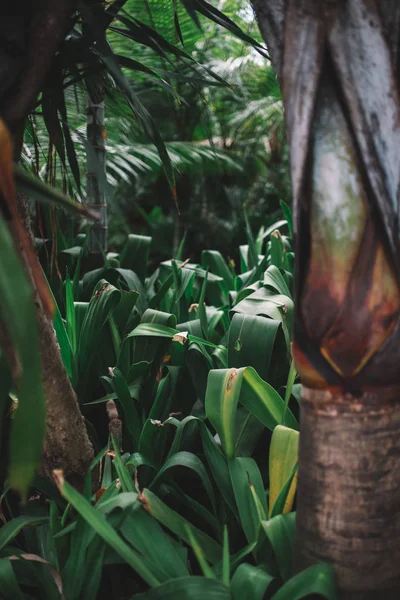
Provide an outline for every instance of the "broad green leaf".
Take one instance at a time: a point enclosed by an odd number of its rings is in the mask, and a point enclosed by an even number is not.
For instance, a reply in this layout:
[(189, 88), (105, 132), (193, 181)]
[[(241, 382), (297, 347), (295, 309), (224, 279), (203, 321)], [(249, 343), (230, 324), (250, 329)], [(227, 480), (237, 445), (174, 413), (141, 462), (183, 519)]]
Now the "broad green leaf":
[(13, 569), (11, 560), (7, 558), (2, 558), (0, 561), (0, 591), (1, 597), (5, 600), (24, 600), (25, 596), (19, 587), (18, 582)]
[(198, 476), (209, 498), (212, 507), (215, 512), (216, 508), (216, 503), (214, 491), (205, 467), (199, 458), (195, 454), (185, 451), (181, 451), (172, 455), (159, 470), (150, 487), (152, 488), (156, 486), (167, 472), (171, 469), (179, 467), (183, 467), (191, 470)]
[(264, 275), (264, 285), (281, 295), (287, 296), (291, 299), (291, 293), (286, 281), (280, 269), (273, 265), (271, 265), (266, 271)]
[(187, 566), (176, 548), (176, 545), (171, 538), (163, 529), (158, 522), (146, 512), (141, 504), (137, 503), (124, 520), (120, 528), (120, 531), (124, 537), (134, 548), (140, 552), (148, 559), (156, 564), (161, 574), (163, 582), (175, 578), (189, 575)]
[(217, 542), (216, 542), (206, 534), (189, 523), (181, 516), (170, 508), (149, 490), (145, 489), (142, 493), (140, 499), (147, 511), (163, 525), (184, 541), (190, 545), (190, 541), (187, 532), (188, 525), (194, 533), (204, 552), (206, 559), (213, 564), (222, 558), (222, 549)]
[[(238, 509), (240, 522), (247, 539), (250, 544), (257, 541), (260, 528), (261, 521), (259, 517), (257, 509), (250, 487), (252, 483), (250, 472), (254, 473), (257, 467), (253, 460), (249, 458), (236, 458), (228, 461), (229, 468), (232, 485)], [(265, 496), (263, 488), (261, 494)]]
[(237, 303), (232, 309), (233, 312), (238, 312), (250, 315), (262, 315), (282, 322), (282, 324), (289, 353), (292, 333), (293, 317), (293, 301), (287, 296), (279, 294), (274, 294), (266, 287), (262, 287)]
[(220, 252), (211, 250), (202, 250), (202, 264), (205, 269), (209, 269), (211, 273), (213, 273), (223, 278), (225, 284), (228, 290), (232, 290), (234, 286), (234, 277), (231, 271), (225, 261)]
[(103, 279), (98, 282), (95, 288), (84, 319), (80, 333), (79, 342), (79, 368), (80, 372), (85, 372), (91, 365), (93, 361), (96, 347), (97, 347), (100, 333), (106, 322), (120, 301), (121, 296), (121, 292), (107, 281)]
[(278, 229), (272, 232), (270, 237), (271, 249), (271, 265), (273, 265), (280, 269), (284, 267), (284, 255), (285, 251), (284, 244), (280, 233)]
[(140, 278), (143, 281), (146, 275), (146, 271), (149, 257), (150, 248), (152, 237), (134, 234), (129, 234), (120, 255), (120, 264), (122, 268), (134, 271)]
[[(235, 433), (235, 422), (237, 406), (241, 403), (252, 414), (258, 418), (264, 425), (272, 431), (281, 422), (284, 408), (284, 402), (278, 393), (267, 383), (261, 379), (253, 368), (248, 367), (237, 369), (223, 369), (210, 371), (208, 381), (205, 404), (207, 416), (218, 432), (224, 452), (228, 458), (234, 457), (236, 444)], [(285, 424), (298, 430), (298, 424), (291, 411), (287, 409), (285, 419)]]
[(267, 537), (270, 542), (277, 561), (279, 571), (283, 581), (287, 581), (292, 576), (293, 566), (294, 539), (295, 533), (295, 522), (296, 514), (293, 512), (283, 515), (278, 515), (267, 521), (262, 521), (261, 524)]
[(245, 563), (243, 563), (238, 567), (233, 576), (231, 586), (232, 594), (234, 600), (242, 600), (246, 599), (257, 600), (263, 600), (265, 592), (274, 579), (274, 578), (261, 568)]
[(332, 566), (323, 563), (314, 565), (301, 572), (286, 582), (272, 598), (272, 600), (300, 600), (315, 595), (320, 596), (329, 600), (336, 600), (339, 598), (336, 586), (334, 570)]
[(64, 480), (61, 474), (57, 472), (56, 479), (56, 483), (62, 494), (93, 530), (127, 562), (150, 587), (158, 586), (159, 582), (137, 551), (127, 545), (124, 541), (107, 521), (89, 502)]
[[(285, 369), (286, 363), (284, 339), (281, 322), (273, 319), (241, 313), (235, 313), (231, 322), (228, 339), (228, 361), (229, 367), (241, 367), (252, 366), (264, 380), (273, 382), (277, 384), (282, 378), (277, 367), (277, 362)], [(270, 366), (274, 353), (277, 355), (272, 365), (273, 371), (273, 377), (269, 377)]]
[(12, 519), (12, 520), (3, 525), (0, 531), (0, 551), (13, 540), (19, 533), (24, 527), (31, 526), (40, 525), (48, 521), (47, 517), (36, 517), (28, 515), (22, 515)]
[(147, 419), (142, 429), (139, 442), (138, 451), (144, 458), (152, 464), (159, 466), (161, 465), (167, 452), (167, 445), (168, 429), (172, 424), (170, 420), (168, 420), (163, 423), (159, 421), (151, 419)]
[(24, 500), (40, 459), (45, 429), (45, 403), (42, 379), (42, 369), (37, 316), (32, 287), (20, 260), (15, 251), (15, 247), (5, 220), (0, 216), (0, 304), (2, 321), (6, 329), (12, 349), (15, 353), (18, 363), (17, 385), (18, 405), (12, 423), (10, 436), (8, 478), (11, 487), (19, 492)]
[(144, 593), (133, 596), (130, 600), (203, 600), (206, 598), (209, 600), (231, 600), (229, 588), (217, 580), (203, 577), (193, 576), (171, 580), (154, 589)]
[[(279, 425), (274, 429), (271, 441), (269, 455), (269, 477), (270, 487), (269, 504), (270, 508), (269, 515), (270, 517), (274, 509), (274, 506), (280, 492), (291, 474), (293, 469), (297, 463), (298, 459), (299, 432), (284, 426)], [(297, 472), (292, 480), (282, 512), (284, 514), (290, 512), (292, 509), (297, 483)]]
[(113, 375), (110, 380), (116, 394), (119, 403), (122, 407), (124, 415), (123, 422), (124, 425), (128, 430), (131, 435), (131, 437), (134, 448), (138, 447), (141, 431), (141, 423), (135, 400), (132, 396), (127, 383), (119, 369), (116, 366), (112, 371)]

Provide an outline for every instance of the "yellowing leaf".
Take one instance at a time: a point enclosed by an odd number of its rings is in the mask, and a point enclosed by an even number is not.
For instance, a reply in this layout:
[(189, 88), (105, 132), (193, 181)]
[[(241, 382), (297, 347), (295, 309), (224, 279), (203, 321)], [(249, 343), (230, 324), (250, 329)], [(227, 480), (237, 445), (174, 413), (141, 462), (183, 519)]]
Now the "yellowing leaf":
[[(269, 476), (270, 484), (269, 507), (269, 517), (271, 516), (274, 505), (282, 489), (288, 480), (298, 460), (298, 454), (299, 432), (295, 430), (279, 424), (273, 431), (270, 447), (269, 462)], [(290, 485), (282, 513), (283, 514), (291, 511), (293, 504), (297, 481), (297, 472)]]

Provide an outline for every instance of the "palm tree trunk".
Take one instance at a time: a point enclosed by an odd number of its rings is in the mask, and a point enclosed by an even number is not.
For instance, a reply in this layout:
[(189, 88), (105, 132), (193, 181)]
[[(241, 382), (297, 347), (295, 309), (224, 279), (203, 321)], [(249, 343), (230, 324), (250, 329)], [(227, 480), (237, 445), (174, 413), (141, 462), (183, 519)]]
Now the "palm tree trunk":
[(293, 353), (303, 384), (301, 412), (296, 552), (297, 569), (325, 560), (335, 567), (341, 599), (398, 598), (400, 590), (400, 493), (398, 483), (400, 472), (400, 373), (398, 369), (400, 338), (400, 305), (399, 182), (400, 104), (397, 78), (400, 13), (398, 1), (350, 0), (343, 2), (318, 2), (311, 0), (253, 0), (253, 4), (283, 91), (291, 159), (291, 170), (296, 226), (297, 266), (296, 313)]
[(314, 563), (323, 561), (334, 565), (341, 591), (340, 598), (355, 600), (398, 599), (400, 595), (399, 563), (400, 559), (400, 416), (399, 406), (400, 388), (390, 387), (367, 392), (357, 397), (340, 391), (318, 390), (307, 388), (303, 390), (302, 402), (297, 512), (296, 567), (300, 570)]
[(101, 219), (91, 226), (88, 241), (88, 249), (91, 254), (97, 254), (107, 251), (107, 208), (106, 185), (106, 161), (104, 115), (104, 92), (102, 78), (94, 75), (88, 82), (87, 107), (87, 198), (86, 203), (101, 215)]

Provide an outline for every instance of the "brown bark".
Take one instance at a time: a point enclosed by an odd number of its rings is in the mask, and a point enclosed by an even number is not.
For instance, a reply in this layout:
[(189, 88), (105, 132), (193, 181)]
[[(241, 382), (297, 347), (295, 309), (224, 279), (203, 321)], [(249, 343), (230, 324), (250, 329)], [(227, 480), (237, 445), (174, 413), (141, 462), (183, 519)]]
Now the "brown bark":
[[(46, 433), (43, 448), (43, 459), (39, 469), (41, 474), (51, 479), (53, 469), (62, 469), (66, 478), (75, 486), (80, 487), (94, 455), (93, 448), (87, 433), (83, 417), (80, 411), (76, 396), (64, 367), (53, 326), (42, 305), (36, 292), (37, 316), (38, 320), (41, 356), (43, 372), (43, 380), (46, 402)], [(23, 198), (19, 195), (18, 202), (19, 215), (26, 230), (31, 234), (29, 215), (26, 204)]]
[(88, 437), (83, 417), (80, 411), (76, 396), (64, 368), (53, 327), (42, 308), (38, 307), (38, 320), (39, 324), (41, 353), (43, 368), (43, 380), (46, 400), (47, 420), (46, 434), (43, 449), (43, 459), (40, 468), (40, 473), (52, 479), (52, 469), (63, 469), (65, 477), (74, 485), (79, 487), (93, 458), (93, 448)]
[(341, 600), (392, 600), (400, 598), (400, 386), (366, 392), (357, 396), (337, 391), (303, 389), (299, 459), (296, 548), (297, 568), (304, 568), (316, 562), (325, 561), (335, 566)]
[[(53, 61), (58, 47), (68, 31), (71, 17), (77, 5), (77, 0), (19, 0), (13, 6), (0, 6), (0, 117), (4, 119), (14, 135), (15, 160), (19, 158), (25, 119), (34, 106), (43, 81)], [(44, 310), (36, 289), (37, 310), (47, 411), (47, 428), (43, 451), (42, 474), (50, 476), (53, 468), (61, 468), (72, 482), (78, 485), (85, 474), (93, 456), (93, 451), (77, 401), (76, 396), (64, 369), (53, 327)], [(24, 202), (19, 201), (18, 209), (24, 226), (30, 233), (29, 220)], [(27, 261), (21, 248), (22, 259), (27, 267)], [(14, 235), (17, 244), (20, 237)]]
[(290, 152), (296, 238), (296, 317), (293, 349), (297, 368), (305, 384), (302, 401), (297, 510), (296, 569), (321, 561), (331, 563), (337, 574), (340, 598), (359, 600), (400, 598), (400, 375), (398, 371), (400, 334), (399, 308), (400, 252), (399, 217), (400, 164), (398, 149), (400, 141), (399, 55), (400, 8), (397, 0), (251, 0), (282, 87)]

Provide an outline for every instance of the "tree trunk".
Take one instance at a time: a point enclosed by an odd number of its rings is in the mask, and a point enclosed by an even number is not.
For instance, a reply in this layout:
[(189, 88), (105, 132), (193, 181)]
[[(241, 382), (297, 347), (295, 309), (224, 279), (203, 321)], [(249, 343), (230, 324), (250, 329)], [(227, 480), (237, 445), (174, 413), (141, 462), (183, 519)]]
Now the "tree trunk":
[(400, 22), (400, 3), (390, 0), (347, 0), (343, 2), (304, 0), (252, 0), (259, 22), (282, 87), (290, 149), (296, 236), (296, 313), (293, 349), (296, 365), (303, 382), (299, 468), (296, 555), (296, 569), (325, 560), (335, 567), (341, 599), (398, 598), (400, 591), (400, 493), (397, 488), (400, 471), (400, 373), (398, 369), (400, 342), (400, 239), (399, 235), (400, 145), (400, 104), (397, 75)]
[(301, 569), (315, 562), (325, 561), (335, 566), (342, 599), (373, 600), (380, 598), (397, 600), (400, 596), (400, 418), (399, 405), (400, 387), (365, 392), (359, 396), (332, 391), (304, 388), (302, 402), (297, 511), (297, 568)]
[[(37, 314), (42, 367), (43, 371), (43, 381), (46, 403), (46, 432), (43, 446), (42, 461), (38, 472), (52, 480), (52, 469), (62, 469), (67, 480), (78, 488), (82, 486), (84, 477), (93, 458), (94, 454), (92, 445), (89, 439), (83, 417), (80, 411), (76, 396), (63, 364), (59, 347), (53, 326), (42, 305), (37, 293), (35, 300), (37, 308)], [(19, 195), (18, 202), (19, 215), (24, 226), (32, 238), (28, 211), (25, 200)], [(29, 268), (25, 260), (24, 262), (29, 273)]]
[[(0, 36), (2, 40), (0, 51), (0, 117), (6, 122), (14, 137), (15, 147), (15, 160), (19, 157), (25, 120), (35, 104), (42, 83), (52, 63), (59, 44), (64, 38), (70, 25), (70, 21), (77, 4), (77, 0), (39, 0), (35, 2), (28, 0), (19, 0), (14, 5), (0, 6)], [(52, 325), (39, 301), (39, 296), (35, 290), (37, 298), (37, 311), (47, 412), (47, 429), (43, 452), (42, 473), (50, 476), (52, 468), (62, 468), (70, 481), (78, 484), (86, 472), (93, 456), (93, 449), (90, 443), (76, 397), (63, 366), (57, 342)], [(29, 220), (24, 202), (20, 201), (17, 207), (23, 224), (29, 232)], [(5, 211), (6, 219), (10, 216), (2, 203), (0, 209)], [(27, 265), (25, 258), (22, 253), (22, 258)]]
[(89, 253), (100, 254), (107, 251), (107, 236), (108, 232), (107, 223), (106, 169), (105, 133), (104, 120), (104, 86), (101, 76), (94, 76), (87, 81), (88, 88), (87, 101), (87, 197), (86, 202), (91, 209), (95, 210), (101, 215), (101, 219), (91, 226), (88, 242)]

